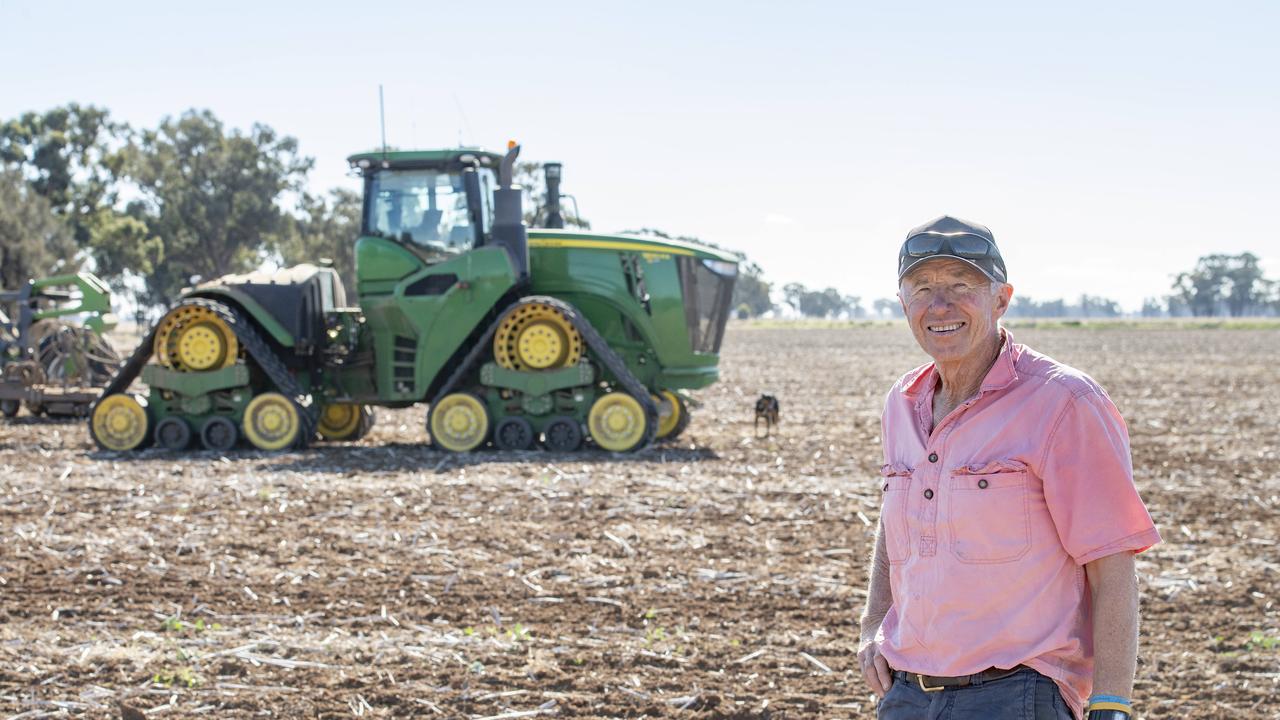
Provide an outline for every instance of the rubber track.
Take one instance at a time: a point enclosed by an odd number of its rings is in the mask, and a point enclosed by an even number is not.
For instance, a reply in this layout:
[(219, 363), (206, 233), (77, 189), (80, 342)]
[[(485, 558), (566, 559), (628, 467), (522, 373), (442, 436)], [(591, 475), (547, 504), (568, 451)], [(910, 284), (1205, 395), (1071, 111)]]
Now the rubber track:
[[(246, 321), (240, 312), (220, 302), (199, 298), (192, 298), (181, 302), (175, 307), (194, 306), (206, 309), (219, 316), (232, 330), (243, 347), (265, 373), (272, 384), (295, 404), (303, 423), (297, 446), (304, 449), (315, 435), (319, 419), (319, 407), (301, 387), (251, 323)], [(98, 402), (110, 395), (121, 393), (131, 385), (152, 355), (155, 335), (164, 316), (152, 327), (143, 341), (117, 374), (105, 388)]]
[(623, 389), (640, 403), (646, 414), (647, 419), (645, 435), (632, 452), (647, 448), (654, 440), (659, 419), (658, 410), (647, 389), (627, 368), (624, 362), (599, 334), (585, 317), (570, 304), (549, 296), (526, 296), (507, 307), (494, 321), (440, 389), (432, 402), (433, 406), (457, 387), (466, 373), (474, 368), (486, 348), (491, 346), (492, 339), (499, 325), (512, 309), (525, 304), (545, 304), (559, 310), (581, 334), (588, 347), (610, 373), (617, 378)]

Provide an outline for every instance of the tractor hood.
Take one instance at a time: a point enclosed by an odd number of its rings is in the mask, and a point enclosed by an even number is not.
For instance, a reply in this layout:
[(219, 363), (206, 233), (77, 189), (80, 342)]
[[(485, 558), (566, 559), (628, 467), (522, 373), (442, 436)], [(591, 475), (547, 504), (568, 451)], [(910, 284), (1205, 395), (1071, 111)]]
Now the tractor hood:
[(740, 258), (730, 253), (698, 243), (649, 236), (621, 234), (606, 235), (560, 230), (529, 228), (528, 233), (530, 249), (547, 248), (577, 248), (658, 253), (693, 257), (737, 264)]

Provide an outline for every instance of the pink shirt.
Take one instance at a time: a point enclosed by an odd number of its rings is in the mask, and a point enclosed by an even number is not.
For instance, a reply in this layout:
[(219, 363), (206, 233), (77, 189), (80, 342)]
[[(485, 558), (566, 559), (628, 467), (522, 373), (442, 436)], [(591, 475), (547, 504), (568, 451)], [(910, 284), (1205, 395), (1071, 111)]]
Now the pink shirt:
[(884, 455), (882, 519), (889, 563), (893, 603), (879, 631), (883, 654), (894, 669), (938, 676), (955, 676), (1024, 664), (1055, 680), (1078, 718), (1092, 686), (1093, 655), (1089, 599), (1083, 564), (1122, 551), (1140, 552), (1161, 540), (1134, 486), (1126, 425), (1104, 390), (1085, 374), (1015, 343), (1006, 330), (1004, 347), (977, 394), (932, 428), (932, 397), (938, 376), (931, 363), (902, 376), (888, 395), (883, 418)]

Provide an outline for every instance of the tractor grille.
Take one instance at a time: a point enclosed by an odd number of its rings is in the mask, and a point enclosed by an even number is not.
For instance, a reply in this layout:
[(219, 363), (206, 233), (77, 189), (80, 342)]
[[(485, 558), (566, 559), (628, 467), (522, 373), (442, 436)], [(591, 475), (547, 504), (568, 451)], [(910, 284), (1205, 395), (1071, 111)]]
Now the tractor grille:
[(730, 309), (733, 287), (738, 267), (733, 263), (698, 259), (693, 257), (680, 257), (678, 266), (691, 346), (695, 352), (718, 354)]
[(414, 388), (416, 357), (416, 339), (403, 336), (394, 336), (394, 342), (392, 364), (392, 371), (396, 392), (412, 392)]

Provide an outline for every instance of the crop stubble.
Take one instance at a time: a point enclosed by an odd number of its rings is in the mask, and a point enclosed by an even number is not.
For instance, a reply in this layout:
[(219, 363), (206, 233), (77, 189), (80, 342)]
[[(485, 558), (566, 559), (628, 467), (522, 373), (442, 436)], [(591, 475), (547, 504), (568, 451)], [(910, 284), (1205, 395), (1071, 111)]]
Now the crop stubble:
[[(130, 710), (181, 718), (202, 709), (222, 717), (872, 717), (873, 703), (856, 669), (854, 620), (862, 601), (867, 556), (878, 511), (879, 413), (884, 393), (897, 376), (924, 359), (903, 327), (792, 329), (734, 327), (725, 342), (722, 383), (700, 393), (692, 427), (680, 442), (627, 457), (600, 453), (449, 456), (424, 449), (423, 408), (383, 412), (368, 439), (291, 454), (106, 454), (92, 450), (83, 425), (21, 419), (0, 426), (0, 716), (119, 715)], [(1166, 542), (1138, 558), (1143, 592), (1142, 650), (1136, 695), (1144, 717), (1275, 718), (1280, 710), (1280, 610), (1276, 608), (1280, 491), (1275, 330), (1025, 329), (1015, 337), (1090, 373), (1108, 388), (1130, 424), (1137, 480)], [(768, 440), (753, 437), (751, 404), (761, 391), (780, 396), (783, 423)]]

